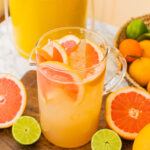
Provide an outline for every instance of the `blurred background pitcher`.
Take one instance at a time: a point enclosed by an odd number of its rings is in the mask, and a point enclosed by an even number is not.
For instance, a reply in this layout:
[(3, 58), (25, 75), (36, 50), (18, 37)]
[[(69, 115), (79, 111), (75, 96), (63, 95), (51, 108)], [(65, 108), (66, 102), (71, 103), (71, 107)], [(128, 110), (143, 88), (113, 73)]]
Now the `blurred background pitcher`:
[[(5, 0), (5, 15), (8, 20), (8, 2), (9, 4), (11, 20), (7, 21), (10, 27), (10, 24), (14, 27), (12, 28), (13, 32), (13, 39), (17, 50), (19, 54), (27, 58), (32, 50), (35, 46), (39, 38), (46, 32), (55, 28), (62, 27), (74, 26), (79, 27), (86, 27), (86, 21), (88, 9), (88, 3), (90, 3), (90, 12), (92, 9), (92, 18), (94, 21), (94, 0), (24, 0)], [(9, 31), (11, 31), (10, 29), (9, 27)]]

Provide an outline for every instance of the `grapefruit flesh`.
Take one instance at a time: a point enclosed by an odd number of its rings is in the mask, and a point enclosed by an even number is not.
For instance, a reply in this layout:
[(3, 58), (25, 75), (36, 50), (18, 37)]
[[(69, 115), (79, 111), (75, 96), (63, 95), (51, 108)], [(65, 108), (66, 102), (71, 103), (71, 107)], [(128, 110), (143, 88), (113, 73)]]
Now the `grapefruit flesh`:
[(36, 51), (36, 62), (39, 63), (40, 63), (51, 60), (53, 58), (48, 54), (49, 53), (40, 48), (37, 48)]
[(0, 128), (3, 128), (8, 127), (12, 125), (14, 121), (20, 117), (24, 111), (26, 104), (26, 92), (24, 87), (22, 83), (15, 77), (11, 75), (7, 74), (0, 74)]
[(67, 64), (68, 64), (68, 57), (66, 52), (64, 48), (56, 41), (50, 41), (42, 48), (37, 48), (36, 53), (36, 62), (39, 63), (45, 62), (48, 61), (56, 61), (61, 62)]
[[(61, 62), (65, 64), (67, 64), (79, 74), (84, 81), (84, 82), (88, 82), (93, 80), (97, 78), (105, 69), (105, 62), (103, 61), (104, 55), (102, 50), (97, 44), (92, 41), (88, 39), (83, 39), (81, 40), (77, 37), (73, 35), (68, 35), (62, 38), (57, 41), (51, 41), (49, 40), (47, 44), (42, 48), (45, 52), (42, 52), (37, 55), (37, 60), (39, 57), (41, 61), (40, 62), (52, 61), (56, 61)], [(47, 52), (50, 55), (48, 56), (47, 57)]]
[(55, 94), (53, 93), (59, 94), (59, 92), (57, 93), (56, 91), (62, 91), (68, 95), (72, 101), (77, 102), (77, 103), (81, 101), (84, 94), (84, 88), (82, 84), (80, 83), (82, 82), (80, 78), (69, 66), (62, 63), (57, 62), (53, 61), (47, 61), (49, 62), (42, 63), (40, 64), (38, 73), (38, 77), (40, 84), (40, 88), (42, 91), (42, 93), (45, 97), (45, 99), (50, 99), (47, 97), (50, 97), (51, 93)]
[(71, 53), (69, 57), (69, 63), (71, 67), (77, 71), (79, 75), (83, 78), (84, 82), (88, 82), (93, 80), (97, 78), (105, 69), (105, 62), (103, 61), (104, 55), (102, 50), (97, 44), (92, 41), (87, 39), (82, 39), (80, 43), (76, 50)]
[(59, 43), (63, 46), (69, 56), (73, 51), (75, 51), (77, 49), (79, 42), (80, 44), (80, 39), (77, 37), (73, 35), (69, 35), (65, 36), (59, 40)]
[(109, 95), (106, 102), (106, 119), (109, 126), (114, 130), (121, 136), (126, 139), (133, 140), (137, 135), (142, 128), (149, 123), (150, 123), (150, 96), (146, 91), (135, 88), (129, 87), (130, 88), (125, 88), (118, 90), (115, 92)]

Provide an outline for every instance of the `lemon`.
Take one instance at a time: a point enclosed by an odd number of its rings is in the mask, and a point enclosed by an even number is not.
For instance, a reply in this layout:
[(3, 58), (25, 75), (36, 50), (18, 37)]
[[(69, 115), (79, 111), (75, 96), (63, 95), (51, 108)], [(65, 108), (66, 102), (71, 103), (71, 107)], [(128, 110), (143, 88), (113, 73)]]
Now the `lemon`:
[(126, 32), (126, 34), (127, 38), (136, 39), (141, 35), (144, 33), (147, 33), (148, 31), (147, 27), (142, 20), (136, 19), (138, 20), (135, 20), (131, 21), (127, 27)]
[(145, 126), (139, 133), (135, 139), (135, 141), (134, 141), (132, 150), (150, 150), (150, 124), (149, 124)]
[(141, 85), (144, 86), (146, 86), (150, 80), (150, 58), (142, 57), (138, 59), (137, 59), (131, 63), (131, 65), (129, 67), (129, 73), (133, 79)]
[[(150, 59), (150, 40), (144, 40), (139, 43), (140, 45), (143, 50), (143, 57), (149, 57)], [(149, 32), (149, 34), (150, 34), (150, 33)]]

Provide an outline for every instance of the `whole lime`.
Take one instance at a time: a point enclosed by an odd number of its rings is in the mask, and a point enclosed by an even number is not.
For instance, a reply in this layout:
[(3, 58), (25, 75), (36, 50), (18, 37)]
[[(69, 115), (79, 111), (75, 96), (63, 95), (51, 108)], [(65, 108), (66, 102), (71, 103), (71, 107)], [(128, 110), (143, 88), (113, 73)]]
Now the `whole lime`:
[(136, 39), (141, 35), (144, 33), (147, 33), (148, 31), (147, 27), (142, 20), (136, 19), (138, 20), (135, 20), (131, 21), (127, 27), (126, 32), (126, 34), (127, 38)]

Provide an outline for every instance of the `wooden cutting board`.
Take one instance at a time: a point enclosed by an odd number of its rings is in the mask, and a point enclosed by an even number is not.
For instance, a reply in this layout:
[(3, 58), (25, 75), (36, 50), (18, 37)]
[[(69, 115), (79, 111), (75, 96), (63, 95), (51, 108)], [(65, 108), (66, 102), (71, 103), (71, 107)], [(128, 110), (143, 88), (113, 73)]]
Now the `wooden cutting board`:
[[(90, 142), (82, 147), (74, 149), (66, 149), (57, 147), (53, 145), (46, 140), (43, 135), (41, 136), (39, 141), (36, 143), (30, 146), (23, 146), (14, 141), (14, 140), (11, 134), (11, 128), (7, 128), (9, 129), (0, 129), (0, 150), (91, 150)], [(37, 93), (36, 74), (36, 72), (34, 71), (30, 71), (26, 73), (22, 79), (22, 83), (23, 82), (25, 86), (27, 91), (28, 101), (27, 107), (25, 111), (24, 115), (29, 115), (35, 117), (39, 122), (39, 115), (38, 106)], [(101, 113), (100, 122), (100, 128), (108, 128), (108, 127), (105, 121), (105, 100), (106, 96), (104, 96), (103, 101)], [(121, 140), (123, 141), (123, 146), (122, 150), (132, 150), (132, 142), (130, 141)]]

